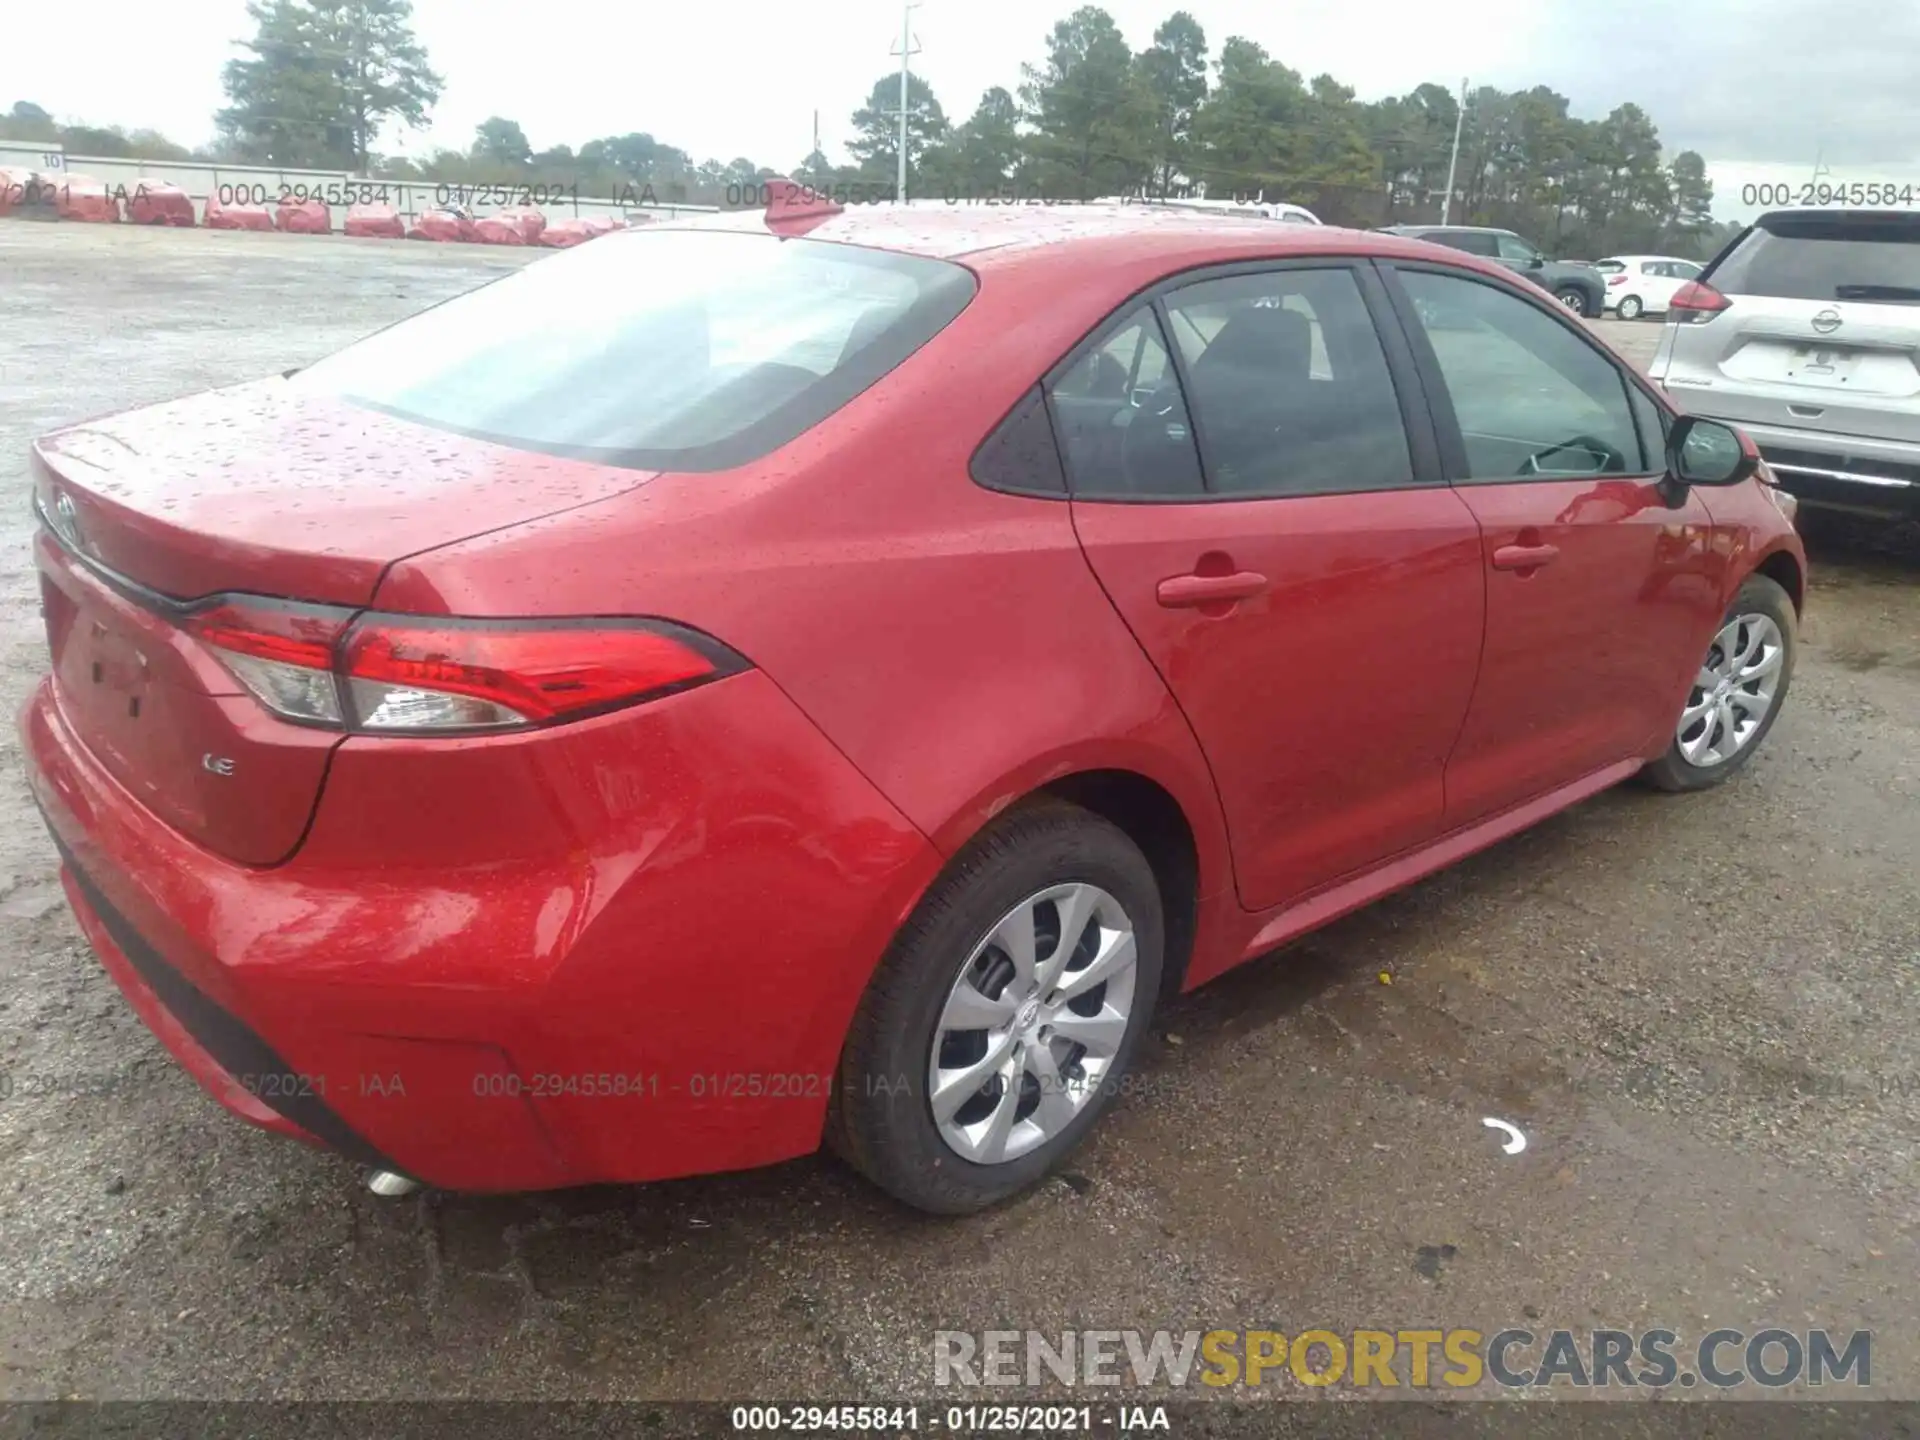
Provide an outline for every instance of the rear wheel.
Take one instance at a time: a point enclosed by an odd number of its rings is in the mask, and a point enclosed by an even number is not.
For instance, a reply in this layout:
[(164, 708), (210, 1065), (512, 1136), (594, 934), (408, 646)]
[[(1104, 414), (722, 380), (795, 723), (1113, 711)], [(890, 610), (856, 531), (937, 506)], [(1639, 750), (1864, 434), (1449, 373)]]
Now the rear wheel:
[(1643, 772), (1654, 785), (1670, 791), (1700, 790), (1718, 784), (1747, 763), (1771, 727), (1786, 699), (1793, 671), (1797, 644), (1796, 616), (1789, 596), (1774, 580), (1756, 574), (1745, 581), (1708, 648), (1680, 716), (1668, 753)]
[(1162, 900), (1147, 860), (1124, 833), (1098, 815), (1050, 800), (1017, 810), (994, 825), (957, 857), (903, 926), (859, 1008), (844, 1051), (829, 1141), (835, 1149), (868, 1179), (909, 1205), (935, 1213), (960, 1214), (985, 1208), (1022, 1190), (1050, 1172), (1092, 1128), (1128, 1069), (1149, 1021), (1161, 981)]
[(1617, 314), (1621, 320), (1634, 320), (1640, 317), (1643, 312), (1643, 304), (1639, 297), (1632, 295), (1622, 297), (1617, 306)]
[(1585, 294), (1578, 286), (1566, 286), (1554, 292), (1557, 300), (1572, 312), (1583, 317), (1589, 314), (1588, 302)]

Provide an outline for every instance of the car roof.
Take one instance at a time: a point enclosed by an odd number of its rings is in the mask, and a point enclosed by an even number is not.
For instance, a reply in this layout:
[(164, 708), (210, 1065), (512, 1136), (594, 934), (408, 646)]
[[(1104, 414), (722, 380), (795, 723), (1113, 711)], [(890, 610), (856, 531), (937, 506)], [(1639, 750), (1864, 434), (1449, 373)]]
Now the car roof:
[(1408, 223), (1381, 228), (1386, 232), (1406, 234), (1415, 233), (1427, 233), (1439, 231), (1502, 234), (1518, 234), (1512, 230), (1498, 227), (1446, 224), (1429, 224)]
[[(978, 270), (1053, 263), (1078, 264), (1144, 259), (1162, 260), (1169, 271), (1189, 266), (1292, 255), (1394, 255), (1433, 257), (1437, 247), (1394, 235), (1326, 226), (1272, 224), (1243, 216), (1153, 206), (1074, 202), (996, 205), (933, 203), (849, 205), (835, 212), (780, 222), (777, 233), (958, 261)], [(641, 235), (674, 228), (766, 233), (769, 227), (764, 211), (744, 210), (650, 225), (625, 234)], [(1450, 262), (1464, 257), (1443, 251)]]
[(1816, 207), (1781, 209), (1761, 213), (1753, 223), (1760, 224), (1775, 220), (1799, 220), (1822, 219), (1834, 220), (1904, 218), (1912, 220), (1920, 220), (1908, 206), (1857, 206), (1853, 207)]

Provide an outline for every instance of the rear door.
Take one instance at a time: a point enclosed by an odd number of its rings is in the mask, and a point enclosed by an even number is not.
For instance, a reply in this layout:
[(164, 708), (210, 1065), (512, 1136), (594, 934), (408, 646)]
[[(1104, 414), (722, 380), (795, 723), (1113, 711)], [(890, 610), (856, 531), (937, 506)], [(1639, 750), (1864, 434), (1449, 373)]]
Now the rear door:
[(1903, 212), (1796, 212), (1764, 217), (1700, 278), (1729, 302), (1720, 312), (1681, 312), (1685, 322), (1670, 325), (1655, 375), (1684, 407), (1722, 419), (1801, 431), (1920, 444), (1920, 215)]
[[(1075, 527), (1090, 564), (1195, 729), (1220, 790), (1242, 903), (1257, 910), (1291, 900), (1437, 834), (1444, 816), (1443, 765), (1466, 711), (1481, 640), (1483, 594), (1477, 528), (1465, 504), (1444, 484), (1409, 353), (1371, 267), (1319, 259), (1192, 279), (1119, 316), (1050, 379), (1050, 400), (1069, 471)], [(1386, 344), (1376, 326), (1376, 315), (1390, 316)]]
[(1684, 681), (1695, 671), (1719, 613), (1719, 585), (1707, 511), (1692, 493), (1668, 501), (1656, 408), (1587, 332), (1550, 303), (1460, 271), (1402, 264), (1386, 268), (1425, 368), (1447, 472), (1480, 524), (1488, 625), (1478, 684), (1446, 774), (1448, 824), (1468, 824), (1641, 753), (1678, 717)]

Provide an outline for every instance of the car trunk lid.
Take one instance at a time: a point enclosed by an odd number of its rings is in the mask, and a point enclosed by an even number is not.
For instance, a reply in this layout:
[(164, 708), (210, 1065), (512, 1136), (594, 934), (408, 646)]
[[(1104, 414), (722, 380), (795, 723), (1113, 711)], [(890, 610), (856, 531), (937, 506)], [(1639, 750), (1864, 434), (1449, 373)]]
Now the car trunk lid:
[(397, 558), (618, 493), (650, 479), (653, 472), (613, 468), (517, 449), (410, 423), (326, 394), (294, 392), (284, 380), (269, 380), (202, 394), (57, 431), (35, 444), (36, 480), (65, 496), (88, 558), (117, 575), (182, 600), (233, 590), (341, 604), (365, 604), (386, 567)]
[(339, 731), (295, 725), (270, 714), (182, 624), (204, 597), (237, 592), (345, 607), (366, 606), (387, 566), (402, 557), (607, 497), (650, 479), (652, 474), (539, 455), (426, 429), (325, 397), (288, 395), (275, 381), (192, 398), (55, 432), (33, 448), (36, 502), (46, 526), (37, 543), (44, 617), (60, 704), (77, 735), (114, 778), (166, 823), (216, 852), (249, 864), (274, 864), (296, 849), (311, 817)]

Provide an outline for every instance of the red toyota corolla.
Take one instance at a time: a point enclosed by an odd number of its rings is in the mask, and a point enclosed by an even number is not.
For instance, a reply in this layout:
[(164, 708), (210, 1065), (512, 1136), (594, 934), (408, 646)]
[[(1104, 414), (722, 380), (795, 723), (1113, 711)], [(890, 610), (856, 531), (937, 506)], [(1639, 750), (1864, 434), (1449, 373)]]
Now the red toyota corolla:
[(958, 1213), (1005, 1198), (1059, 1163), (1117, 1092), (1157, 1002), (1640, 771), (1674, 791), (1708, 787), (1748, 761), (1786, 700), (1806, 570), (1790, 507), (1736, 431), (1687, 418), (1537, 289), (1467, 255), (1385, 235), (1099, 208), (840, 210), (786, 191), (767, 212), (605, 237), (414, 317), (302, 371), (58, 431), (36, 445), (37, 550), (53, 666), (22, 716), (31, 785), (62, 851), (71, 905), (106, 967), (157, 1036), (228, 1109), (408, 1181), (486, 1191), (649, 1179), (769, 1163), (831, 1145), (911, 1205)]

